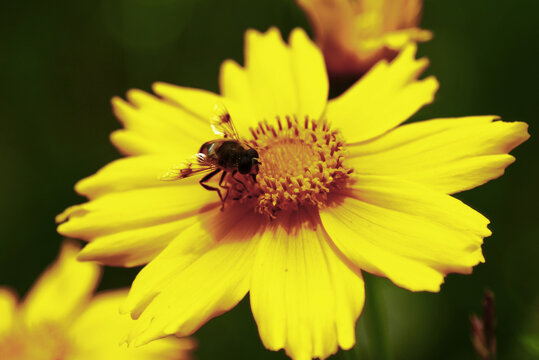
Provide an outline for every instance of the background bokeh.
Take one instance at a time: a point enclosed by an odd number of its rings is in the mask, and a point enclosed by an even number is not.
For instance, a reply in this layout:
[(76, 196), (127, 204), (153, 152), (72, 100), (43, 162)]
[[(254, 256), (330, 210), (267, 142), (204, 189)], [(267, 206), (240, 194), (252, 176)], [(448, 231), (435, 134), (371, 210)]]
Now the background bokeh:
[[(305, 16), (291, 0), (160, 0), (80, 1), (31, 1), (2, 3), (0, 74), (1, 101), (0, 112), (0, 284), (13, 287), (23, 295), (38, 275), (55, 257), (62, 240), (55, 232), (54, 216), (68, 205), (84, 201), (72, 191), (74, 183), (119, 156), (108, 140), (108, 134), (119, 126), (110, 109), (109, 99), (114, 95), (122, 95), (130, 88), (149, 90), (153, 81), (164, 81), (216, 91), (219, 65), (227, 57), (242, 62), (244, 31), (248, 28), (264, 30), (271, 26), (278, 26), (286, 36), (294, 26), (308, 27)], [(469, 315), (481, 312), (481, 300), (485, 288), (490, 288), (497, 298), (499, 359), (539, 359), (539, 242), (539, 193), (538, 140), (534, 137), (539, 109), (537, 57), (539, 50), (537, 17), (539, 2), (526, 0), (511, 1), (465, 0), (442, 1), (426, 0), (422, 27), (434, 31), (435, 39), (419, 46), (419, 53), (432, 61), (428, 73), (438, 76), (441, 87), (434, 103), (419, 112), (414, 119), (448, 116), (498, 114), (508, 121), (527, 121), (533, 138), (512, 152), (518, 158), (502, 178), (457, 196), (490, 218), (493, 234), (483, 246), (487, 263), (477, 266), (471, 276), (449, 275), (439, 294), (407, 292), (382, 279), (369, 276), (366, 280), (382, 294), (377, 304), (368, 301), (358, 326), (360, 342), (356, 349), (336, 355), (335, 359), (373, 359), (373, 333), (365, 330), (367, 321), (373, 318), (375, 305), (385, 321), (381, 325), (387, 336), (384, 354), (376, 356), (391, 359), (475, 359), (469, 336)], [(283, 359), (285, 354), (263, 350), (247, 299), (232, 311), (206, 324), (196, 335), (200, 344), (198, 359)], [(101, 289), (128, 285), (138, 269), (106, 269)]]

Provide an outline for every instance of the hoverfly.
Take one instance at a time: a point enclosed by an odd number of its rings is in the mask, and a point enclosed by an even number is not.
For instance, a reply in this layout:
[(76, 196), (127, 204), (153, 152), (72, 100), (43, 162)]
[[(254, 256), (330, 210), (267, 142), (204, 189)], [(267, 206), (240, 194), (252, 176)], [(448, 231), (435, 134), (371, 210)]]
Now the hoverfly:
[[(202, 144), (197, 154), (187, 161), (181, 166), (171, 168), (168, 172), (161, 176), (161, 180), (174, 180), (187, 178), (199, 174), (207, 173), (199, 182), (202, 187), (210, 191), (216, 191), (221, 201), (221, 210), (224, 210), (224, 205), (229, 193), (229, 186), (222, 184), (227, 175), (247, 189), (244, 183), (239, 179), (234, 176), (238, 173), (245, 175), (250, 175), (255, 183), (260, 164), (258, 152), (244, 141), (240, 139), (229, 113), (224, 106), (216, 105), (216, 116), (210, 120), (210, 124), (214, 133), (223, 137), (222, 138), (208, 141)], [(218, 185), (219, 187), (212, 186), (206, 183), (220, 172), (222, 172)], [(226, 191), (224, 198), (221, 192), (221, 188)]]

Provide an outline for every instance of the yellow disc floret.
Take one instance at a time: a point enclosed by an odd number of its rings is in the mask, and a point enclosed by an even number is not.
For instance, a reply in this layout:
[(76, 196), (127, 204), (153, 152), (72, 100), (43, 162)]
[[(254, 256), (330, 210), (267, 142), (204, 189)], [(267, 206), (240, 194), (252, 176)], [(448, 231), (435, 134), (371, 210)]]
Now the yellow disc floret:
[(335, 130), (331, 130), (325, 121), (318, 121), (306, 117), (302, 119), (287, 116), (283, 119), (277, 116), (273, 124), (261, 121), (255, 129), (251, 128), (252, 139), (249, 144), (259, 152), (261, 164), (256, 183), (246, 187), (248, 191), (247, 197), (243, 189), (235, 185), (231, 199), (245, 198), (256, 199), (254, 205), (256, 212), (274, 217), (278, 210), (297, 209), (301, 206), (312, 206), (321, 207), (327, 200), (327, 194), (333, 190), (344, 188), (350, 180), (351, 169), (344, 165), (344, 142), (339, 132)]
[(65, 334), (65, 329), (61, 328), (56, 324), (43, 324), (29, 328), (18, 323), (15, 328), (6, 335), (0, 338), (0, 359), (21, 360), (25, 359), (40, 360), (62, 360), (67, 359), (70, 351), (70, 343)]

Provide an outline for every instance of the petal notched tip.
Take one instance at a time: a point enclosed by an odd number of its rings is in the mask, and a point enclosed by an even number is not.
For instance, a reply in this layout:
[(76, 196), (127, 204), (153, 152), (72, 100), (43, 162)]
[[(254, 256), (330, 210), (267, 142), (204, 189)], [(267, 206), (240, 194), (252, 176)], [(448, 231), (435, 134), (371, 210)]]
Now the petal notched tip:
[(419, 84), (425, 88), (425, 93), (430, 95), (426, 97), (424, 101), (424, 105), (426, 105), (430, 104), (434, 101), (435, 97), (435, 95), (439, 89), (440, 85), (439, 82), (436, 77), (432, 76), (430, 76), (418, 82), (418, 84)]
[(168, 87), (176, 86), (165, 82), (159, 81), (152, 83), (152, 89), (156, 94), (160, 94), (166, 91)]
[(74, 205), (69, 207), (55, 217), (55, 223), (60, 224), (59, 229), (68, 220), (73, 216), (82, 216), (89, 212), (80, 205)]
[(282, 47), (286, 47), (280, 32), (278, 28), (274, 27), (270, 27), (266, 32), (260, 32), (254, 29), (248, 29), (245, 33), (245, 66), (248, 67), (250, 62), (251, 62), (250, 58), (253, 51), (258, 51), (255, 49), (262, 49), (262, 47), (269, 48), (269, 44), (273, 43), (277, 45)]
[(126, 113), (131, 106), (130, 105), (130, 104), (120, 97), (119, 96), (115, 96), (111, 98), (111, 105), (113, 112), (116, 117), (120, 122), (122, 125), (126, 126)]
[(414, 59), (416, 55), (417, 51), (417, 44), (415, 43), (411, 43), (404, 47), (399, 56), (400, 57)]
[(250, 45), (252, 41), (257, 41), (260, 39), (271, 37), (276, 37), (283, 41), (281, 35), (281, 34), (278, 28), (274, 26), (267, 28), (269, 29), (265, 32), (261, 32), (255, 29), (248, 29), (245, 33), (245, 42), (248, 47)]
[(300, 43), (301, 42), (313, 43), (304, 29), (299, 27), (295, 27), (292, 31), (289, 36), (289, 43), (293, 46)]

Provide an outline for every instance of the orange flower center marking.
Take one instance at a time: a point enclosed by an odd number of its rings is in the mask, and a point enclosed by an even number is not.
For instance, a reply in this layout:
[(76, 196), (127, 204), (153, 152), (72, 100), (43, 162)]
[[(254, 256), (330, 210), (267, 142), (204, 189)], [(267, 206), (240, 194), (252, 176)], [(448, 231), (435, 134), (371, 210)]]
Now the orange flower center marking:
[(62, 360), (67, 357), (69, 350), (69, 343), (65, 336), (64, 332), (57, 326), (50, 324), (44, 324), (31, 329), (21, 325), (16, 325), (14, 329), (2, 337), (0, 337), (0, 359), (11, 359), (16, 360), (20, 359), (45, 360)]
[(278, 210), (297, 209), (301, 206), (311, 206), (322, 207), (327, 201), (327, 194), (334, 190), (344, 188), (349, 183), (352, 170), (344, 165), (344, 150), (345, 144), (340, 133), (335, 130), (331, 130), (325, 121), (317, 121), (307, 117), (302, 120), (288, 116), (284, 119), (276, 118), (274, 124), (262, 122), (255, 128), (250, 128), (253, 139), (249, 142), (259, 153), (261, 163), (256, 183), (248, 182), (246, 190), (243, 186), (233, 185), (229, 196), (233, 199), (255, 199), (254, 207), (256, 212), (273, 217)]

